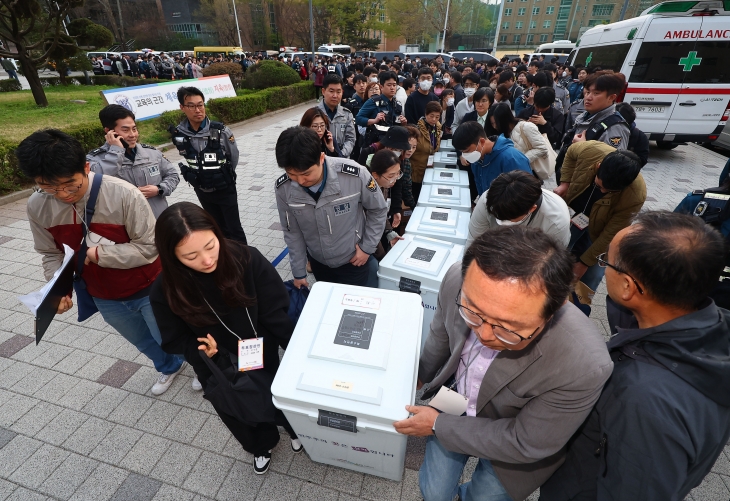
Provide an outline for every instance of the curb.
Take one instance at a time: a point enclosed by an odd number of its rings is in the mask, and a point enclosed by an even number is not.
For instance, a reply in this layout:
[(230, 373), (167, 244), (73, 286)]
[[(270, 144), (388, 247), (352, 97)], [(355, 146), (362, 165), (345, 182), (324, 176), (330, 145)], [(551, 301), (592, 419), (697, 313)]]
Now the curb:
[(14, 202), (28, 197), (34, 192), (34, 188), (30, 188), (20, 191), (11, 193), (0, 197), (0, 206), (6, 205)]
[[(273, 111), (238, 122), (226, 124), (229, 128), (257, 121), (289, 111), (292, 109), (302, 105), (310, 104), (319, 102), (318, 99), (313, 99), (289, 107)], [(167, 151), (173, 148), (173, 142), (168, 142), (154, 147), (163, 152)]]

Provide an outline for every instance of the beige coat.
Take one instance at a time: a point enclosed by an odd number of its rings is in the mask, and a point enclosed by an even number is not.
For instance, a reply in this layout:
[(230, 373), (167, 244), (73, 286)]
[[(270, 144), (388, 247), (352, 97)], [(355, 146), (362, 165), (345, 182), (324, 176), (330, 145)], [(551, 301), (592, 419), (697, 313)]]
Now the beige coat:
[(532, 123), (524, 121), (520, 121), (513, 129), (510, 138), (513, 142), (515, 147), (527, 157), (531, 165), (537, 158), (544, 158), (548, 156), (547, 144), (544, 140), (536, 125)]

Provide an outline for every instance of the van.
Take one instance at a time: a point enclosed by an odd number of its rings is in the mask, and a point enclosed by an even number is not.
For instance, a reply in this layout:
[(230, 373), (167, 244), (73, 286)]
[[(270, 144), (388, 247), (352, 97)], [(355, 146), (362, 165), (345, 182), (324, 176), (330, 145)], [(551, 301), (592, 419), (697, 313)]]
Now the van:
[(447, 66), (452, 58), (451, 54), (446, 53), (432, 52), (422, 52), (413, 52), (406, 54), (412, 59), (410, 60), (415, 60), (416, 56), (424, 60), (428, 59), (429, 61), (434, 59), (439, 56), (441, 56), (444, 62)]
[(730, 115), (730, 9), (730, 4), (721, 0), (679, 0), (659, 3), (644, 11), (639, 17), (611, 24), (597, 26), (585, 32), (577, 43), (569, 58), (571, 65), (581, 64), (591, 69), (599, 67), (623, 73), (628, 81), (625, 93), (619, 98), (635, 107), (637, 127), (661, 148), (670, 149), (683, 142), (711, 142), (718, 138)]
[(229, 57), (236, 55), (242, 56), (245, 53), (241, 47), (210, 46), (204, 47), (200, 46), (194, 48), (195, 57), (198, 58), (206, 56), (211, 57), (216, 57), (221, 54), (224, 56)]
[(542, 44), (534, 51), (539, 54), (569, 54), (576, 45), (569, 40), (559, 40), (554, 42)]
[(466, 59), (473, 58), (475, 62), (483, 62), (487, 63), (491, 61), (499, 61), (490, 54), (485, 52), (471, 51), (454, 51), (450, 53), (452, 57), (460, 61)]
[(86, 54), (89, 59), (93, 57), (101, 57), (105, 59), (109, 59), (112, 57), (120, 57), (122, 53), (118, 52), (101, 52), (95, 51), (93, 52), (87, 52)]

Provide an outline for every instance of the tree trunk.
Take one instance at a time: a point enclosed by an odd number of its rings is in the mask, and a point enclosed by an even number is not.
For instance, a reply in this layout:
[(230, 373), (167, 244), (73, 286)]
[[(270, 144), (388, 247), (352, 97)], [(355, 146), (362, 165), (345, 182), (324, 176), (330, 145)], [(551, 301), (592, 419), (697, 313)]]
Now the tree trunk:
[(18, 56), (17, 56), (24, 74), (28, 81), (36, 104), (41, 107), (48, 107), (48, 102), (37, 70), (26, 54), (25, 50), (19, 52)]

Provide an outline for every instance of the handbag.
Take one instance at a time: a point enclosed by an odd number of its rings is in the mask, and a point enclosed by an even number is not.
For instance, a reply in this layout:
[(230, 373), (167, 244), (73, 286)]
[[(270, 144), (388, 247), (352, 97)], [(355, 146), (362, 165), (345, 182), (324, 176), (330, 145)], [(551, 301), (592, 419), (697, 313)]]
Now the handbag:
[(95, 172), (92, 183), (89, 198), (86, 204), (84, 218), (82, 222), (82, 240), (81, 245), (77, 253), (77, 263), (76, 270), (73, 277), (73, 286), (76, 296), (78, 315), (78, 321), (81, 322), (89, 318), (98, 311), (93, 299), (87, 289), (86, 283), (82, 277), (86, 256), (88, 248), (86, 240), (87, 232), (95, 211), (95, 207), (102, 180), (103, 175)]
[(284, 283), (289, 295), (290, 301), (288, 311), (288, 315), (293, 325), (296, 325), (303, 309), (309, 294), (309, 289), (303, 286), (299, 288), (294, 287), (293, 280), (289, 280)]
[[(542, 180), (548, 179), (550, 177), (555, 173), (555, 168), (557, 156), (546, 134), (541, 134), (543, 143), (547, 149), (547, 156), (534, 159), (531, 163), (531, 168), (537, 177)], [(531, 149), (535, 147), (524, 133), (525, 122), (522, 122), (520, 129), (520, 134), (525, 141), (530, 145)]]
[[(212, 376), (208, 378), (205, 389), (204, 398), (211, 402), (217, 410), (249, 425), (267, 422), (274, 423), (276, 418), (276, 411), (271, 396), (271, 386), (275, 376), (266, 370), (238, 371), (237, 355), (220, 353), (224, 358), (223, 362), (229, 362), (223, 369), (203, 352), (199, 350), (199, 354), (211, 371)], [(221, 324), (232, 334), (241, 340), (220, 318), (205, 299), (203, 299)], [(247, 308), (245, 308), (255, 334), (257, 334)]]

